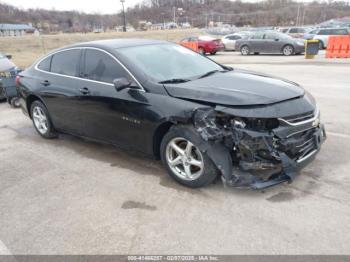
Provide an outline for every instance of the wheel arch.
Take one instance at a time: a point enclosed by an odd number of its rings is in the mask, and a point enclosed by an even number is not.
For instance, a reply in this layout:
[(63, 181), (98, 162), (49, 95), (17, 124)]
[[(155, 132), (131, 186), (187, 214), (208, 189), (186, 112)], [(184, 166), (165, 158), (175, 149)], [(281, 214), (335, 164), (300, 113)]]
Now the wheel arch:
[(255, 50), (252, 50), (251, 46), (247, 43), (242, 43), (244, 44), (240, 44), (239, 49), (239, 51), (241, 51), (243, 47), (248, 47), (249, 51), (252, 52)]
[(281, 53), (283, 54), (283, 51), (286, 46), (291, 46), (293, 49), (293, 54), (295, 51), (295, 46), (293, 44), (287, 43), (283, 45), (281, 49)]
[(153, 135), (153, 155), (156, 159), (160, 159), (160, 146), (163, 139), (166, 134), (175, 123), (170, 121), (165, 121), (167, 122), (164, 122), (157, 127)]
[(34, 103), (32, 102), (38, 101), (42, 102), (45, 106), (46, 108), (46, 105), (43, 100), (43, 99), (38, 96), (34, 94), (30, 94), (26, 99), (26, 105), (28, 114), (30, 118), (32, 118), (31, 113), (31, 105)]

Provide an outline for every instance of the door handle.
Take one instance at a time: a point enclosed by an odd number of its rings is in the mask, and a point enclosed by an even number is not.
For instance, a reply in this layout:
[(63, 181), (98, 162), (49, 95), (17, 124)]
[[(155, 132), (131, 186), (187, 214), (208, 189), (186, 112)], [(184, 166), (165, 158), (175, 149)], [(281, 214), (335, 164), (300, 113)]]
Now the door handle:
[(45, 80), (40, 83), (45, 86), (49, 86), (50, 84), (51, 83), (47, 80)]
[(90, 94), (90, 90), (86, 87), (81, 88), (79, 89), (80, 93), (84, 94), (82, 95), (86, 95)]

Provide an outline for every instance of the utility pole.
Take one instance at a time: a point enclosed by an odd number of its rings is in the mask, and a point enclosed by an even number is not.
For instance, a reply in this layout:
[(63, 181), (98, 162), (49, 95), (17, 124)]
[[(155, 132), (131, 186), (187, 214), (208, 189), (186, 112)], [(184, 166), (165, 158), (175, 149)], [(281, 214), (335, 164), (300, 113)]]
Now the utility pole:
[(300, 5), (298, 4), (297, 14), (296, 23), (295, 25), (298, 26), (299, 24), (299, 17), (300, 9)]
[(122, 4), (123, 20), (123, 32), (126, 32), (126, 18), (124, 4), (125, 0), (120, 0), (120, 1)]

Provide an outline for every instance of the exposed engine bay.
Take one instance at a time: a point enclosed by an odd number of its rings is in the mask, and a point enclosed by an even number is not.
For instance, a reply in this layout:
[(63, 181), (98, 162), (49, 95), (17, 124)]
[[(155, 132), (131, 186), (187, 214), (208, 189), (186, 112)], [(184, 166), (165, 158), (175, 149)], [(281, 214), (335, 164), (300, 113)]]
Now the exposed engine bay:
[(193, 116), (193, 122), (196, 130), (205, 141), (215, 144), (215, 148), (225, 147), (215, 152), (208, 152), (211, 158), (221, 172), (223, 181), (227, 185), (235, 187), (249, 187), (255, 189), (260, 189), (268, 187), (284, 182), (290, 182), (297, 174), (299, 169), (312, 160), (318, 151), (321, 143), (325, 140), (326, 136), (324, 126), (320, 123), (318, 110), (295, 116), (287, 119), (277, 118), (264, 118), (240, 117), (212, 109), (205, 108), (203, 109), (197, 109)]

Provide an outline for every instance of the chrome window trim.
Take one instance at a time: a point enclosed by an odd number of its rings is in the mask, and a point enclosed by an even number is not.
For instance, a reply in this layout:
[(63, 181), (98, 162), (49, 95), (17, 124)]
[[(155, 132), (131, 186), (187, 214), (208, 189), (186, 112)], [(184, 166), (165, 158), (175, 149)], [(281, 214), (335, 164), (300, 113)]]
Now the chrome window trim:
[(49, 54), (45, 56), (41, 59), (35, 64), (34, 69), (41, 72), (53, 75), (65, 77), (67, 78), (78, 79), (90, 82), (102, 84), (110, 86), (115, 86), (111, 83), (110, 83), (99, 81), (83, 78), (82, 77), (70, 76), (62, 74), (50, 72), (43, 70), (38, 68), (38, 65), (45, 59), (58, 53), (71, 50), (81, 50), (88, 49), (97, 50), (105, 53), (111, 57), (129, 74), (134, 80), (138, 86), (140, 91), (146, 92), (144, 88), (141, 84), (125, 65), (123, 64), (115, 57), (110, 53), (100, 48), (92, 47), (71, 47), (73, 48), (69, 48), (56, 51)]
[(315, 111), (314, 116), (313, 118), (298, 122), (294, 123), (288, 121), (282, 118), (278, 118), (278, 120), (283, 122), (291, 126), (297, 126), (305, 124), (312, 122), (313, 122), (317, 119), (319, 118), (320, 112), (318, 108)]

